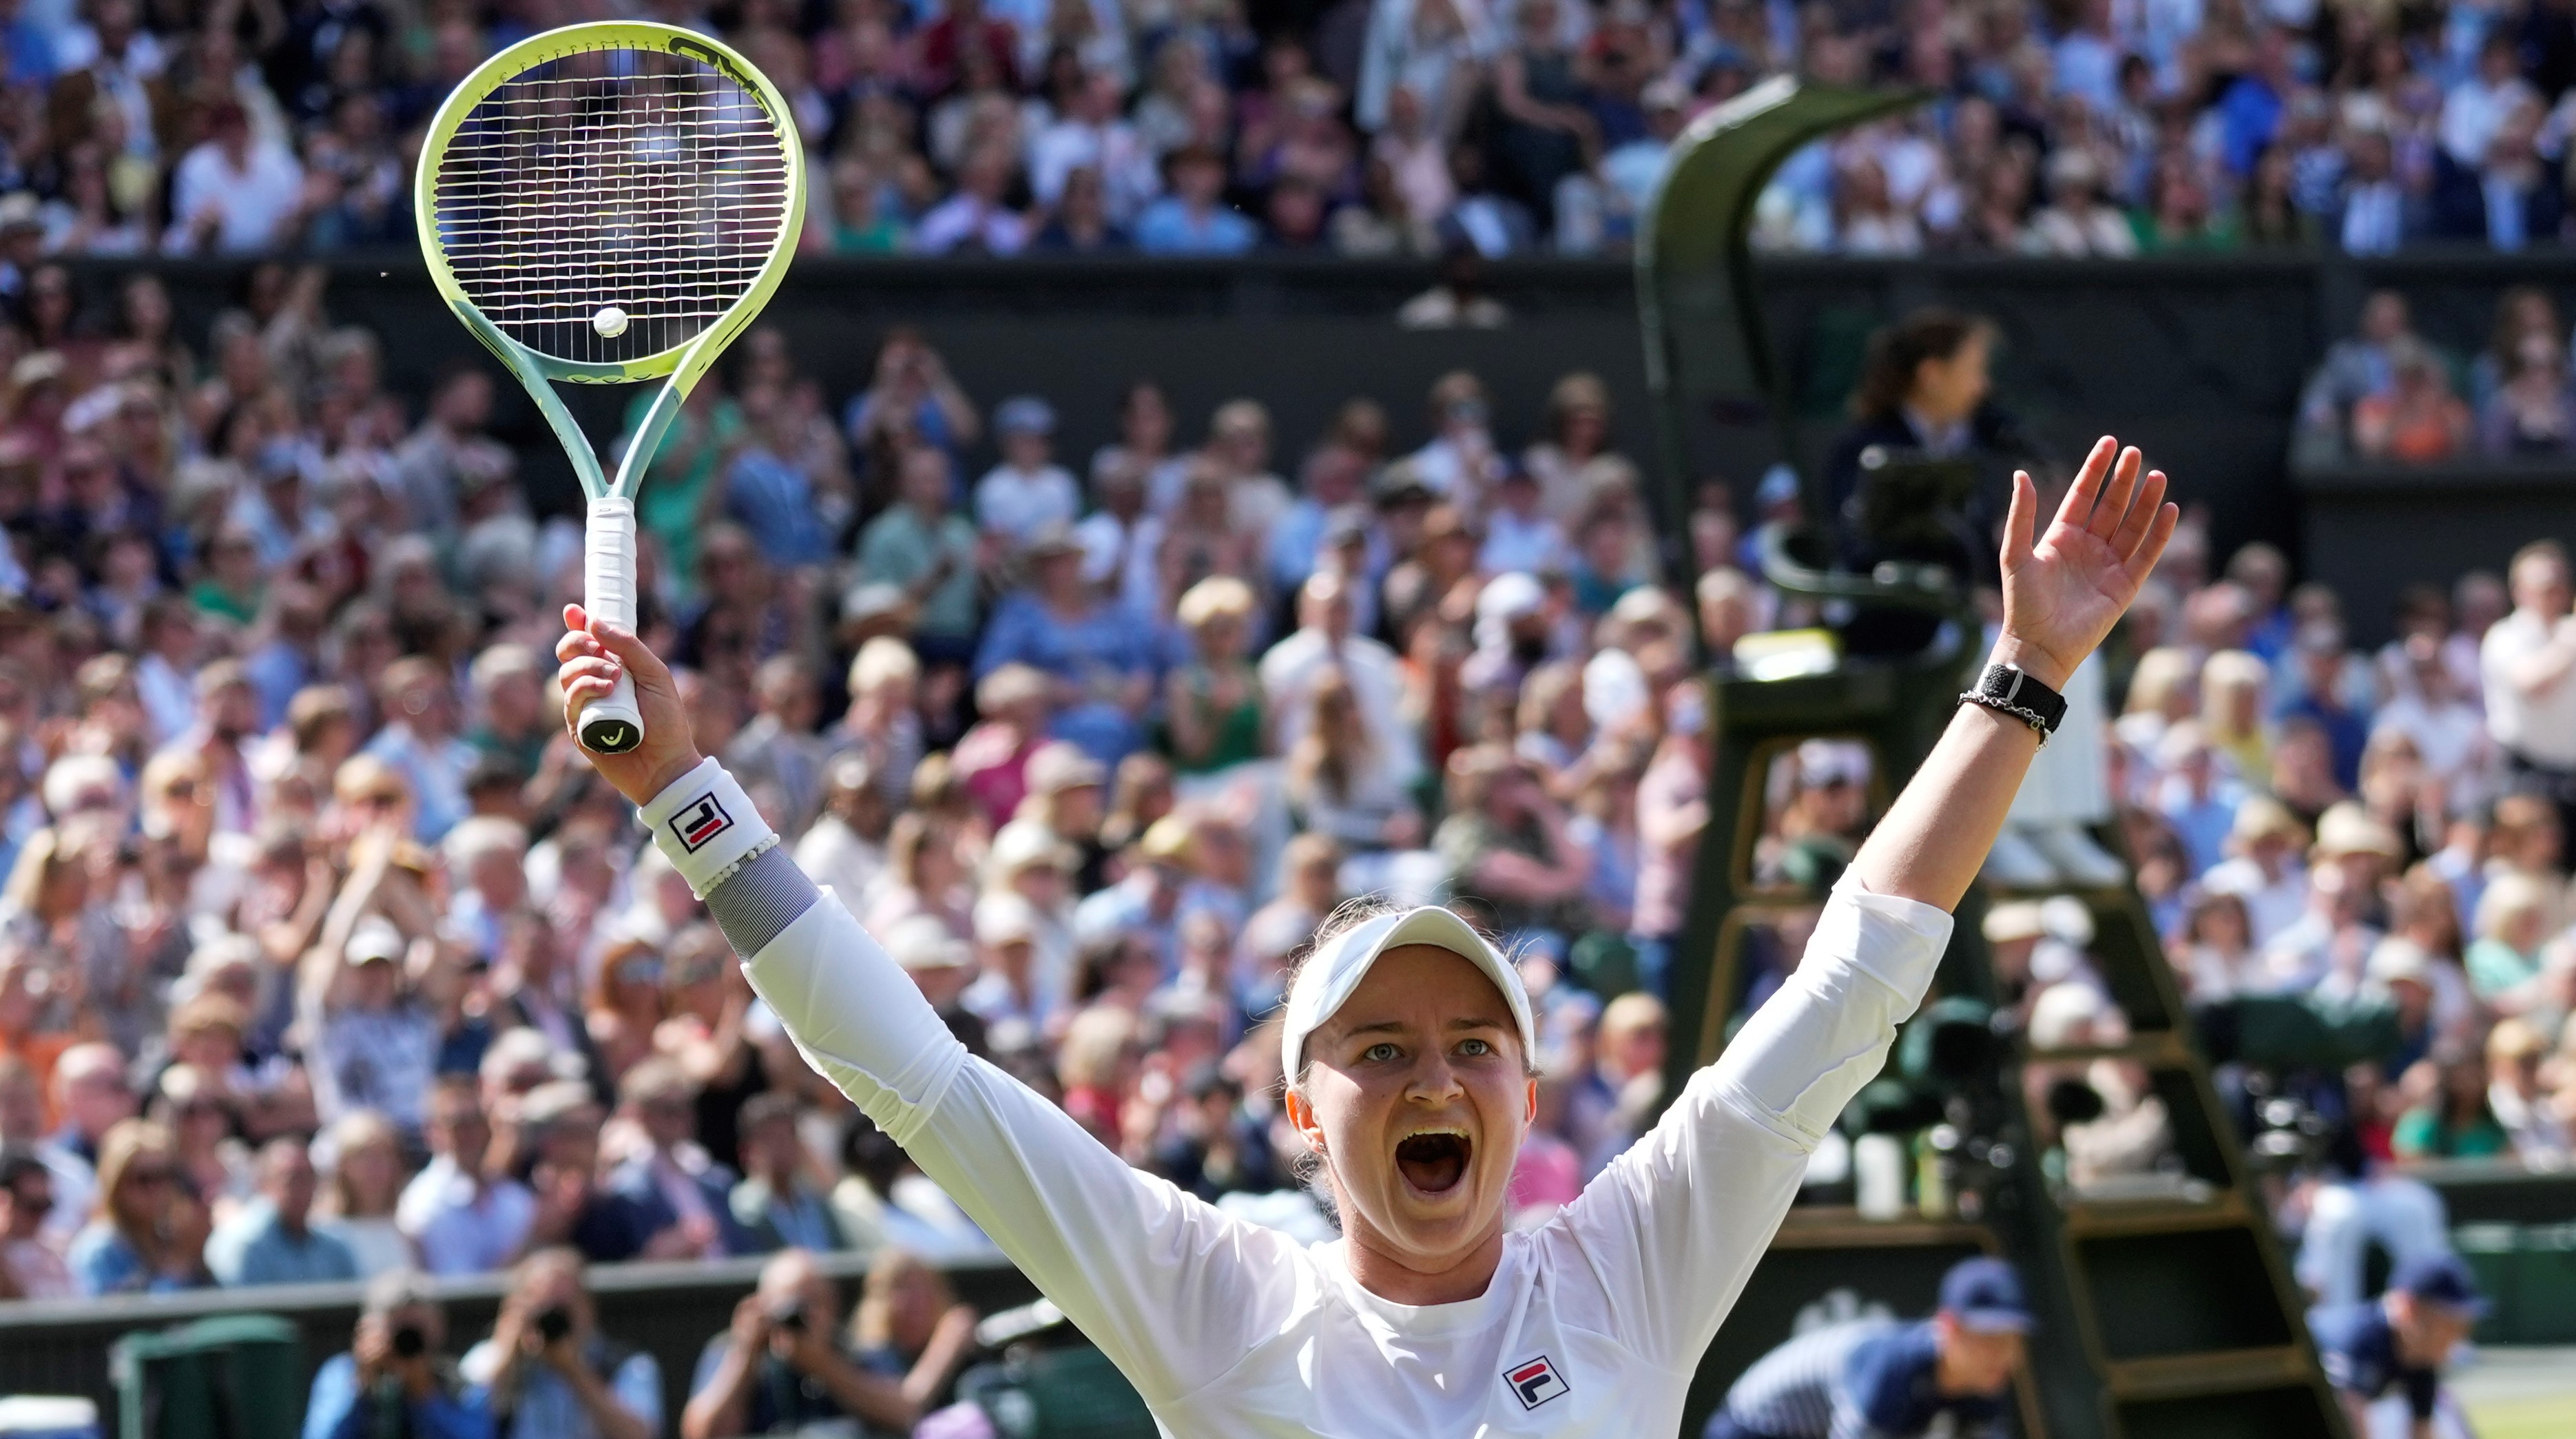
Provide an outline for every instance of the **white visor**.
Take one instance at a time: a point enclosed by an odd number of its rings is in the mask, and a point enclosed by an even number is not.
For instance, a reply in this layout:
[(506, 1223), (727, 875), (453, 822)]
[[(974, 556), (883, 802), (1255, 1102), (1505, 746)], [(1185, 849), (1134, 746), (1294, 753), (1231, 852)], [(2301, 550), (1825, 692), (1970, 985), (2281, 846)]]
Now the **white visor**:
[(1307, 1038), (1338, 1011), (1360, 985), (1379, 956), (1392, 949), (1409, 945), (1430, 945), (1459, 954), (1473, 962), (1499, 990), (1507, 1004), (1522, 1045), (1525, 1062), (1534, 1062), (1536, 1043), (1530, 1000), (1519, 974), (1497, 949), (1461, 917), (1443, 907), (1427, 906), (1372, 918), (1337, 937), (1302, 965), (1287, 1000), (1282, 1039), (1284, 1076), (1293, 1084), (1302, 1067)]

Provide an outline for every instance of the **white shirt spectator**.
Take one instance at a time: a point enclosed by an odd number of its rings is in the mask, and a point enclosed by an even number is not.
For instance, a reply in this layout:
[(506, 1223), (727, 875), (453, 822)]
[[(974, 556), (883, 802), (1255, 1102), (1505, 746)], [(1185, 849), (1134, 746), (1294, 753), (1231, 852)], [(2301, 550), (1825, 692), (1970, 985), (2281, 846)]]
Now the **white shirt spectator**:
[(2508, 117), (2522, 104), (2541, 105), (2540, 96), (2518, 73), (2499, 80), (2482, 75), (2471, 77), (2452, 89), (2444, 99), (2438, 124), (2438, 136), (2443, 149), (2458, 163), (2475, 170), (2484, 166), (2492, 141)]
[(534, 1198), (524, 1186), (507, 1178), (481, 1183), (460, 1170), (452, 1156), (438, 1155), (404, 1188), (396, 1207), (396, 1223), (415, 1244), (423, 1270), (435, 1275), (483, 1274), (504, 1268), (516, 1259), (524, 1245), (536, 1209)]
[(2511, 668), (2552, 644), (2576, 645), (2576, 616), (2561, 616), (2553, 621), (2520, 607), (2488, 630), (2481, 644), (2480, 657), (2489, 733), (2498, 745), (2536, 764), (2558, 770), (2576, 770), (2576, 671), (2568, 672), (2534, 694), (2525, 690), (2508, 676)]
[(972, 245), (996, 256), (1015, 255), (1026, 246), (1031, 228), (1026, 217), (1002, 206), (988, 203), (973, 194), (961, 191), (926, 213), (914, 232), (914, 247), (925, 253), (942, 254)]
[(1400, 664), (1393, 651), (1379, 641), (1355, 634), (1335, 644), (1324, 631), (1304, 627), (1273, 646), (1260, 660), (1258, 674), (1276, 720), (1278, 753), (1288, 753), (1304, 734), (1310, 718), (1312, 690), (1325, 669), (1337, 662), (1350, 684), (1360, 716), (1394, 768), (1398, 784), (1410, 784), (1422, 767), (1413, 731), (1404, 720), (1401, 709), (1404, 687)]
[(1161, 192), (1160, 180), (1153, 156), (1130, 124), (1117, 118), (1097, 125), (1070, 115), (1043, 130), (1030, 145), (1028, 167), (1032, 193), (1043, 204), (1053, 206), (1061, 199), (1067, 178), (1075, 168), (1090, 167), (1100, 174), (1107, 217), (1116, 225), (1130, 225), (1144, 206)]
[(2373, 733), (2388, 731), (2402, 733), (2414, 744), (2430, 775), (2443, 781), (2447, 785), (2482, 770), (2490, 748), (2485, 720), (2476, 706), (2455, 698), (2428, 700), (2418, 692), (2401, 692), (2382, 706), (2374, 720)]
[(2213, 866), (2200, 880), (2209, 893), (2235, 895), (2246, 907), (2252, 942), (2259, 950), (2296, 922), (2306, 909), (2308, 885), (2304, 870), (2292, 863), (2278, 879), (2269, 878), (2255, 860), (2239, 855)]
[(172, 224), (167, 247), (183, 251), (192, 247), (191, 227), (196, 218), (210, 210), (220, 217), (210, 241), (213, 249), (230, 254), (271, 249), (293, 238), (284, 233), (285, 223), (297, 210), (304, 178), (301, 166), (285, 147), (253, 141), (246, 149), (242, 168), (236, 169), (217, 142), (209, 141), (191, 149), (178, 165), (173, 188)]
[(982, 530), (1008, 539), (1016, 548), (1050, 525), (1070, 524), (1080, 512), (1080, 492), (1071, 474), (1061, 466), (1050, 464), (1030, 472), (1005, 464), (994, 467), (977, 484), (974, 496), (976, 520)]

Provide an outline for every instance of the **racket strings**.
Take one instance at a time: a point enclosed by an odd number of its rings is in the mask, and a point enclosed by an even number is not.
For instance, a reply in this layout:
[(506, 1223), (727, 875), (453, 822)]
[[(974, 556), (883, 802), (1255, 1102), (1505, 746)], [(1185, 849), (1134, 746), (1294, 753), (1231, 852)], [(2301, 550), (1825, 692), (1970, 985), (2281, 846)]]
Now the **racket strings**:
[[(775, 251), (792, 206), (786, 142), (772, 116), (733, 78), (695, 60), (652, 52), (611, 50), (549, 61), (500, 85), (471, 110), (439, 162), (436, 177), (436, 234), (454, 277), (474, 306), (509, 337), (554, 360), (590, 363), (628, 362), (684, 345), (742, 300)], [(612, 308), (627, 317), (622, 332), (604, 335), (597, 319)]]

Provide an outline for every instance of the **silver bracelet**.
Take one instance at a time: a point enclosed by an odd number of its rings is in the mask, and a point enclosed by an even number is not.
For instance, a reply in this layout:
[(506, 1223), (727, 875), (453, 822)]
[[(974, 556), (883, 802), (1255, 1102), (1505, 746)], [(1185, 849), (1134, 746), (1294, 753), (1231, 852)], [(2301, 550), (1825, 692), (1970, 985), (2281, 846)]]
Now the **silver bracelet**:
[(2040, 747), (2045, 747), (2050, 737), (2048, 727), (2043, 717), (2031, 709), (2002, 698), (1975, 691), (1967, 691), (1958, 695), (1959, 701), (1973, 703), (2022, 720), (2038, 737)]
[(735, 874), (755, 859), (780, 843), (779, 837), (774, 831), (757, 842), (740, 856), (710, 876), (703, 890), (698, 892), (696, 897), (702, 901)]

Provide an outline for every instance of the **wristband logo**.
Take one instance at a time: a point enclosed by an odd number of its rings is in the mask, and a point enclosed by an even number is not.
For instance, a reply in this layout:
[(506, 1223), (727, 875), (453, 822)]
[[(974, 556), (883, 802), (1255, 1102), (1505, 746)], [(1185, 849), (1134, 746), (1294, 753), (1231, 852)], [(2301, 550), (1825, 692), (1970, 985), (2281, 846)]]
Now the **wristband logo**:
[(1542, 1355), (1535, 1359), (1507, 1370), (1503, 1377), (1526, 1409), (1532, 1409), (1570, 1392), (1570, 1386), (1555, 1370), (1549, 1357)]
[(732, 828), (734, 823), (714, 793), (710, 792), (676, 815), (670, 822), (675, 836), (687, 852), (694, 854), (714, 839)]

